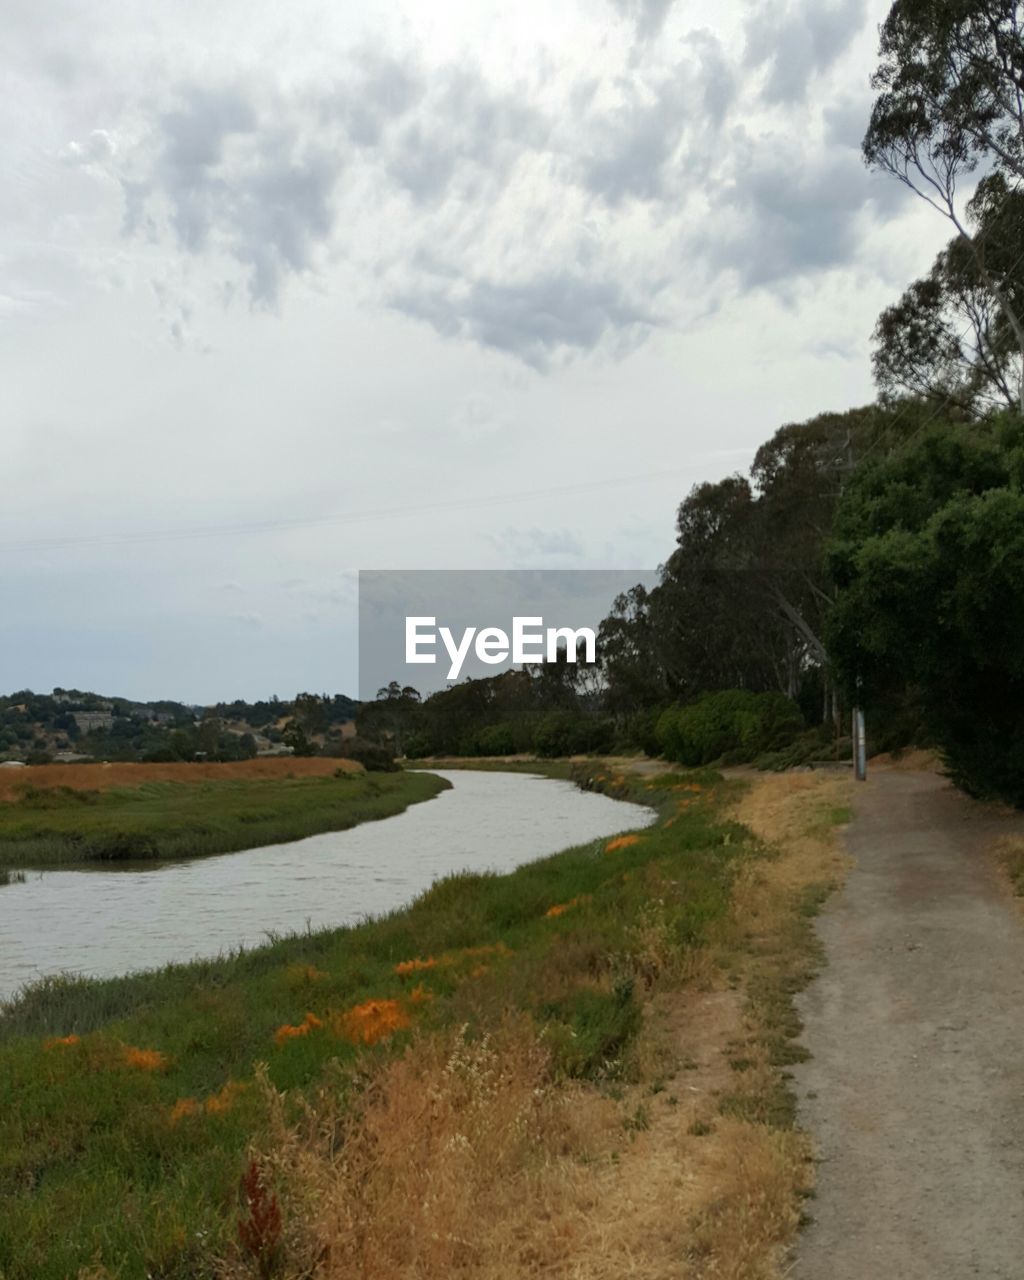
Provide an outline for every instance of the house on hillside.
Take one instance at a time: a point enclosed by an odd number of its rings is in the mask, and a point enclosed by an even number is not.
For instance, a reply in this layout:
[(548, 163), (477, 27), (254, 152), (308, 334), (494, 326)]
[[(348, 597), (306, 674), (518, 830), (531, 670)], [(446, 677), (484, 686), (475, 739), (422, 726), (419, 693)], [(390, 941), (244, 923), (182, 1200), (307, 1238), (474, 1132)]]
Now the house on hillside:
[(108, 711), (77, 711), (71, 713), (80, 732), (84, 734), (97, 730), (109, 730), (113, 724), (113, 715)]

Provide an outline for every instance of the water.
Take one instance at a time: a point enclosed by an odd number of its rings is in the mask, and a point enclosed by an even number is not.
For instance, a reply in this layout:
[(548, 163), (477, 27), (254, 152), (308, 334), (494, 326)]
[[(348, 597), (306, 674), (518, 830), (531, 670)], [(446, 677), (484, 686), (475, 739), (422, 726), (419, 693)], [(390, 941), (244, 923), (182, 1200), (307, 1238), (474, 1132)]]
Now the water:
[(409, 902), (439, 877), (455, 871), (507, 871), (537, 857), (651, 823), (651, 810), (577, 790), (572, 784), (511, 773), (441, 771), (454, 787), (391, 818), (289, 843), (189, 861), (27, 872), (26, 882), (0, 888), (0, 998), (9, 997), (26, 982), (63, 971), (93, 976), (111, 976), (266, 942), (268, 935), (350, 924)]

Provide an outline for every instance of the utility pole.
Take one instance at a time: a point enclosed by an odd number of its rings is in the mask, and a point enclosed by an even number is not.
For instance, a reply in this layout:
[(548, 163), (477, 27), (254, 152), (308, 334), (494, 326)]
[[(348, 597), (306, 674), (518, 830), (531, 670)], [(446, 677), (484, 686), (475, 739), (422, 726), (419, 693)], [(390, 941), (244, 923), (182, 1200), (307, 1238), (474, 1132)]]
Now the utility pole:
[(856, 680), (858, 704), (853, 708), (852, 717), (852, 738), (855, 778), (859, 781), (866, 781), (866, 738), (864, 713), (862, 708), (859, 704), (860, 700), (861, 679), (858, 675)]

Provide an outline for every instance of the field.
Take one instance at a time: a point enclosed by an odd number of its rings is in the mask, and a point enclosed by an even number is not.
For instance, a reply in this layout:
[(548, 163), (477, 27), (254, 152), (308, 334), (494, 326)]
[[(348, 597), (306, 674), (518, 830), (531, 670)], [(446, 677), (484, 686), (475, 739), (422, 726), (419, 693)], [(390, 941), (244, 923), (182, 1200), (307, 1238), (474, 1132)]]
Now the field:
[[(309, 1276), (416, 1278), (627, 1274), (641, 1248), (674, 1268), (642, 1273), (759, 1277), (795, 1228), (806, 1154), (792, 1126), (776, 1061), (785, 1062), (787, 996), (806, 961), (804, 894), (822, 859), (795, 878), (731, 812), (746, 784), (674, 775), (647, 782), (597, 774), (583, 784), (658, 807), (658, 825), (531, 863), (508, 875), (464, 875), (443, 880), (408, 908), (362, 926), (291, 938), (238, 956), (117, 980), (44, 982), (0, 1015), (0, 1273), (7, 1280)], [(817, 806), (811, 826), (827, 832), (832, 811)], [(750, 966), (756, 968), (757, 996), (745, 994)]]
[(369, 774), (349, 762), (312, 758), (211, 764), (44, 766), (0, 771), (0, 866), (26, 866), (76, 862), (195, 857), (284, 842), (396, 814), (413, 803), (434, 797), (447, 784), (430, 774)]
[(339, 771), (360, 772), (361, 766), (352, 761), (319, 757), (284, 756), (223, 763), (137, 763), (53, 764), (0, 769), (0, 802), (16, 801), (26, 788), (45, 790), (66, 788), (84, 792), (136, 786), (148, 782), (180, 782), (330, 777)]

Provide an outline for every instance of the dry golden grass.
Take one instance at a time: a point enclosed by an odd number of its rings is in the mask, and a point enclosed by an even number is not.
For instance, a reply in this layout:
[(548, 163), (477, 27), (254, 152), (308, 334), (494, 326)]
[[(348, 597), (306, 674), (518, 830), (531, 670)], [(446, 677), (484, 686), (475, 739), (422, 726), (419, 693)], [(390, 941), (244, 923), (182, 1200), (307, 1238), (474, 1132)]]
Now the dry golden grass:
[(869, 770), (879, 769), (897, 771), (928, 772), (942, 772), (943, 766), (940, 756), (934, 749), (911, 748), (898, 753), (881, 753), (872, 757), (868, 764)]
[(197, 782), (316, 777), (330, 777), (338, 770), (362, 772), (362, 766), (355, 761), (322, 757), (266, 757), (243, 761), (219, 763), (131, 763), (52, 765), (27, 766), (19, 769), (0, 770), (0, 800), (16, 801), (24, 787), (42, 789), (65, 788), (82, 791), (106, 790), (117, 787), (132, 787), (151, 782), (193, 783)]
[[(472, 1044), (462, 1032), (420, 1036), (402, 1057), (379, 1068), (354, 1108), (339, 1102), (350, 1090), (326, 1087), (298, 1125), (285, 1121), (286, 1103), (263, 1084), (277, 1118), (271, 1150), (256, 1154), (283, 1196), (285, 1275), (368, 1280), (511, 1280), (542, 1275), (567, 1280), (778, 1280), (799, 1224), (801, 1200), (812, 1178), (808, 1142), (778, 1110), (786, 1088), (773, 1048), (792, 1030), (775, 1025), (797, 975), (808, 969), (806, 893), (843, 875), (834, 824), (851, 791), (849, 780), (817, 774), (760, 777), (738, 803), (735, 815), (778, 852), (745, 865), (738, 878), (730, 919), (712, 948), (671, 960), (655, 904), (637, 927), (643, 934), (633, 976), (648, 993), (644, 1029), (629, 1053), (627, 1084), (611, 1089), (553, 1079), (546, 1047), (528, 1018), (508, 1019), (492, 1037)], [(221, 1261), (224, 1280), (254, 1275), (253, 1264), (239, 1256)]]
[(1015, 893), (1019, 896), (1024, 896), (1024, 835), (1006, 835), (997, 840), (993, 849), (1001, 869), (1009, 881)]

